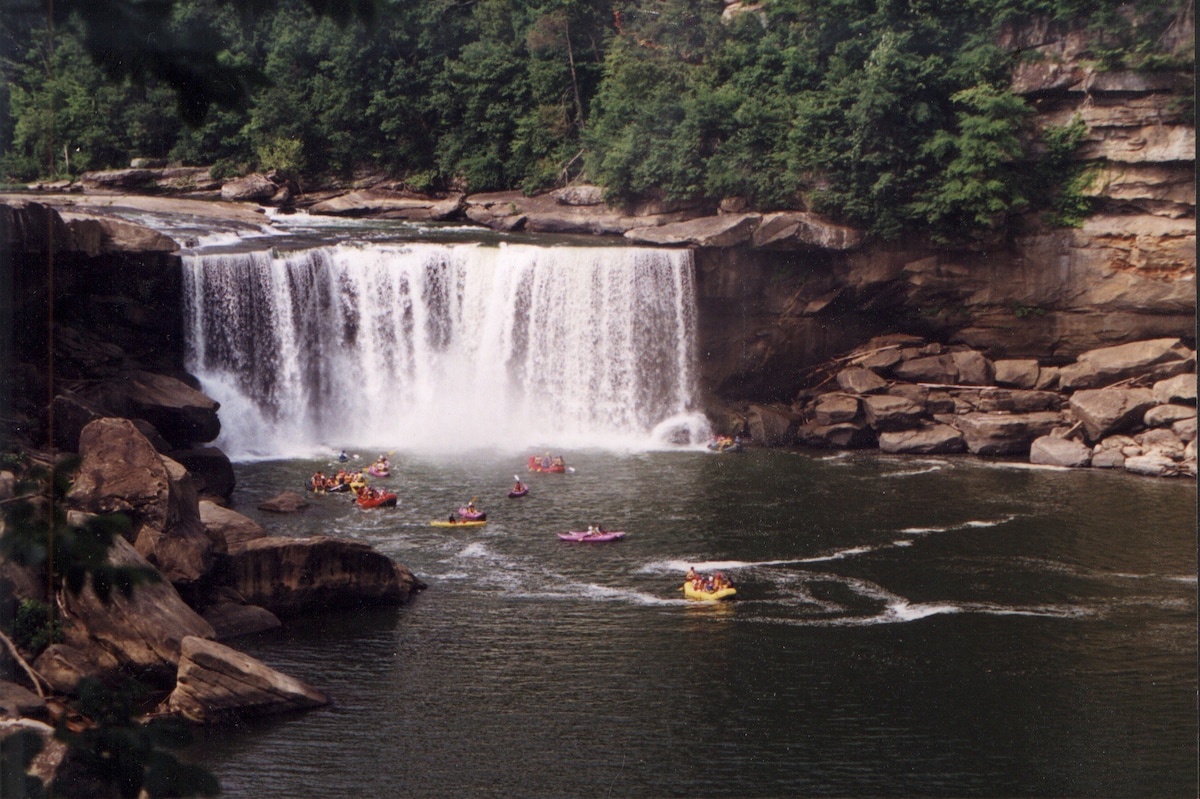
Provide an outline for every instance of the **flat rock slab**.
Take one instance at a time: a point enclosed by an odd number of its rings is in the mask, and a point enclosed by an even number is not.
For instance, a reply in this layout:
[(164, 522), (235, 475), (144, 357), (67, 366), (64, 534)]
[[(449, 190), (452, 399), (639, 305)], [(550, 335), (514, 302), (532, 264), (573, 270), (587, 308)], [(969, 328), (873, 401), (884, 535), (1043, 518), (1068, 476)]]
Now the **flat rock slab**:
[(198, 723), (214, 723), (238, 717), (260, 716), (328, 705), (329, 699), (311, 685), (277, 671), (258, 660), (219, 643), (196, 637), (183, 639), (176, 687), (167, 700), (168, 709)]

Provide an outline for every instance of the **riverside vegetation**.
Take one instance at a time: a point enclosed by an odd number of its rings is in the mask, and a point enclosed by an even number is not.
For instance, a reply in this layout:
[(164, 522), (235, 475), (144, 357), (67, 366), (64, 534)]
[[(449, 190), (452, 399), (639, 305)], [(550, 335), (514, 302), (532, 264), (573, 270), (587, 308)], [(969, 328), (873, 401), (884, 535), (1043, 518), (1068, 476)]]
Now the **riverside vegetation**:
[[(760, 212), (788, 208), (818, 211), (888, 238), (913, 229), (955, 239), (1005, 227), (1012, 214), (1044, 210), (1060, 223), (1078, 223), (1089, 207), (1080, 168), (1067, 159), (1085, 131), (1072, 120), (1032, 136), (1029, 121), (1036, 99), (1015, 94), (1009, 83), (1014, 64), (1046, 55), (996, 45), (1004, 27), (1046, 18), (1086, 25), (1092, 38), (1082, 57), (1099, 69), (1190, 70), (1195, 57), (1185, 23), (1191, 1), (1118, 3), (1113, 0), (995, 0), (937, 4), (867, 0), (778, 0), (752, 5), (744, 2), (491, 0), (475, 3), (257, 3), (251, 16), (220, 0), (186, 0), (160, 5), (108, 0), (103, 3), (60, 2), (52, 38), (39, 3), (5, 14), (0, 102), (1, 172), (12, 182), (128, 165), (133, 156), (215, 166), (215, 177), (273, 169), (309, 185), (371, 172), (389, 174), (414, 191), (544, 191), (585, 175), (613, 200), (652, 198), (713, 204), (733, 196)], [(106, 14), (121, 12), (139, 29), (130, 42), (106, 36)], [(1191, 88), (1180, 86), (1175, 102), (1189, 119)]]

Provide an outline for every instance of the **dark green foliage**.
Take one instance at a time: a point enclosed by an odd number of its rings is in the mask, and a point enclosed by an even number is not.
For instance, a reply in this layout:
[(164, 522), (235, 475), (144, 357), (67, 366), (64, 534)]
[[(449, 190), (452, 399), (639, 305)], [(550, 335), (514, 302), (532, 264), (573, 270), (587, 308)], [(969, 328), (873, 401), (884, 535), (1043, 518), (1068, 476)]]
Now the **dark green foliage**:
[(54, 793), (63, 793), (76, 783), (93, 781), (114, 786), (121, 797), (137, 797), (143, 789), (150, 797), (211, 796), (221, 792), (216, 779), (203, 768), (178, 760), (169, 750), (188, 746), (192, 741), (192, 734), (187, 722), (173, 717), (154, 718), (144, 723), (138, 720), (144, 698), (135, 684), (127, 683), (118, 689), (108, 689), (96, 680), (81, 680), (76, 710), (95, 724), (74, 733), (61, 721), (55, 735), (67, 744), (71, 752), (71, 769), (58, 777), (67, 784), (51, 786)]
[(56, 48), (50, 58), (44, 10), (30, 0), (13, 0), (25, 11), (0, 24), (1, 70), (9, 80), (0, 91), (0, 140), (9, 143), (0, 171), (15, 179), (126, 165), (132, 155), (165, 156), (188, 163), (215, 164), (219, 173), (275, 169), (308, 182), (382, 171), (422, 189), (541, 191), (580, 177), (604, 185), (611, 200), (663, 198), (714, 204), (726, 197), (743, 197), (757, 210), (809, 207), (891, 238), (908, 229), (946, 239), (1001, 233), (1013, 215), (1039, 209), (1066, 223), (1088, 213), (1080, 173), (1064, 166), (1041, 167), (1023, 102), (1006, 90), (1013, 64), (1030, 53), (1008, 54), (995, 47), (1001, 25), (1039, 16), (1090, 29), (1091, 49), (1083, 57), (1104, 68), (1179, 69), (1193, 63), (1192, 49), (1165, 35), (1186, 0), (959, 0), (773, 0), (724, 20), (721, 0), (432, 0), (419, 4), (390, 0), (63, 0), (55, 4)]
[(63, 641), (62, 622), (54, 618), (51, 607), (45, 603), (26, 598), (19, 606), (13, 622), (12, 637), (17, 646), (30, 653), (32, 657), (37, 657), (49, 644)]

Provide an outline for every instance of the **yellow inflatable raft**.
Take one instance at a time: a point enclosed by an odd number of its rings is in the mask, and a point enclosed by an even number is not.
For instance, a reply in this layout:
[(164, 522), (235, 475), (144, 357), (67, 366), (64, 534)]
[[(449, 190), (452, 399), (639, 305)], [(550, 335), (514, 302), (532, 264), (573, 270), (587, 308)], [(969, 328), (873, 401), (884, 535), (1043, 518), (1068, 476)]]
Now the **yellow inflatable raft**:
[(715, 601), (729, 598), (737, 594), (736, 588), (732, 586), (728, 586), (717, 591), (711, 592), (694, 589), (690, 580), (682, 586), (685, 596), (689, 599), (705, 601)]

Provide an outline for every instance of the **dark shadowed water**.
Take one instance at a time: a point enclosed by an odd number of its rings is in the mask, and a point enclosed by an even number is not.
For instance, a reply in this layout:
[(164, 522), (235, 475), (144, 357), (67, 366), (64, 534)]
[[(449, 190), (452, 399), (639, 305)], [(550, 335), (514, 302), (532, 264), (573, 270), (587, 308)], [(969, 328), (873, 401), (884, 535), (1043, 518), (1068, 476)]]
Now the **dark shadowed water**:
[[(409, 605), (394, 610), (330, 614), (291, 622), (282, 634), (240, 639), (233, 645), (319, 687), (335, 700), (329, 708), (212, 732), (193, 753), (217, 772), (227, 797), (698, 796), (985, 796), (1160, 797), (1197, 795), (1196, 484), (1090, 471), (1030, 469), (976, 461), (765, 452), (718, 455), (696, 451), (564, 453), (577, 471), (567, 475), (527, 475), (522, 454), (437, 458), (395, 455), (397, 477), (383, 481), (403, 498), (395, 509), (361, 511), (341, 495), (319, 496), (302, 516), (265, 518), (254, 506), (330, 462), (296, 461), (241, 464), (234, 506), (283, 535), (329, 534), (367, 541), (411, 568), (430, 587)], [(691, 564), (728, 573), (740, 589), (735, 603), (689, 603), (678, 589)], [(490, 516), (484, 528), (452, 531), (428, 526), (474, 496)], [(620, 543), (583, 545), (559, 542), (554, 533), (597, 523), (629, 533)], [(504, 498), (516, 472), (533, 487), (523, 500)]]

